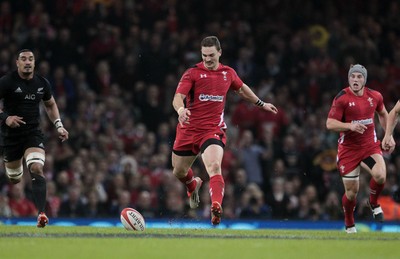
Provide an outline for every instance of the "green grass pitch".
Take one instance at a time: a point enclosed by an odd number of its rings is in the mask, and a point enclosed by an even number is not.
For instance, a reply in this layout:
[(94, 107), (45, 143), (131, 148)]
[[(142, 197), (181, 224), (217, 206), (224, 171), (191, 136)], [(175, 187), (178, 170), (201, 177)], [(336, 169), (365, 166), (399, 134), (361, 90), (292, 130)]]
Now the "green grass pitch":
[(32, 226), (0, 225), (0, 258), (4, 259), (9, 258), (17, 259), (22, 258), (54, 258), (58, 259), (65, 258), (110, 258), (114, 259), (125, 258), (137, 258), (206, 259), (218, 258), (223, 259), (272, 258), (276, 259), (287, 258), (303, 259), (316, 258), (320, 259), (331, 258), (339, 259), (352, 258), (370, 258), (379, 259), (400, 258), (400, 233), (362, 232), (355, 234), (347, 234), (343, 231), (281, 230), (262, 229), (258, 230), (200, 229), (147, 229), (143, 232), (128, 231), (118, 227), (103, 228), (91, 227), (63, 227), (50, 225), (42, 230)]

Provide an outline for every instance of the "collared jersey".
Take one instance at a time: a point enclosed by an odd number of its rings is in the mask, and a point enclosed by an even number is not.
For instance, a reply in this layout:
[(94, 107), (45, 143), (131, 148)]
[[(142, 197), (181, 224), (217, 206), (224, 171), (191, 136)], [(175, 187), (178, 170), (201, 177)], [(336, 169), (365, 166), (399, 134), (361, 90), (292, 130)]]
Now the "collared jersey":
[(362, 96), (357, 96), (352, 93), (349, 87), (347, 87), (340, 92), (334, 99), (331, 108), (327, 117), (343, 122), (350, 123), (361, 123), (368, 127), (363, 134), (351, 131), (347, 131), (341, 132), (338, 142), (340, 146), (348, 147), (356, 149), (373, 145), (379, 144), (376, 134), (374, 120), (376, 111), (379, 112), (384, 108), (383, 99), (382, 95), (379, 92), (369, 88), (365, 88)]
[(236, 90), (240, 89), (243, 83), (233, 68), (220, 64), (216, 70), (210, 70), (206, 68), (202, 61), (193, 67), (185, 71), (181, 78), (175, 93), (183, 94), (186, 96), (185, 107), (189, 109), (191, 113), (190, 120), (190, 124), (186, 124), (182, 127), (201, 129), (209, 129), (217, 127), (226, 128), (226, 125), (224, 121), (224, 109), (226, 100), (226, 96), (229, 89)]
[(4, 121), (1, 124), (1, 134), (4, 136), (17, 136), (38, 128), (40, 120), (40, 102), (49, 100), (52, 96), (51, 87), (47, 79), (35, 74), (31, 80), (26, 80), (21, 78), (16, 71), (15, 71), (0, 78), (0, 99), (3, 99), (3, 111), (10, 115), (14, 115), (22, 117), (26, 124), (21, 124), (21, 126), (16, 128), (11, 128), (6, 125)]

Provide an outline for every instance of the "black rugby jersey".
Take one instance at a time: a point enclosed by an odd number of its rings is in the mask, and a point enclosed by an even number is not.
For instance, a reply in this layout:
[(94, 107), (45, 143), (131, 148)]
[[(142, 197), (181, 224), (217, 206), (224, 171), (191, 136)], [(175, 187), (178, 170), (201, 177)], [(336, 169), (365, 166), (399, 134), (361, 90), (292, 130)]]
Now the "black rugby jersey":
[(40, 104), (42, 100), (45, 101), (49, 100), (52, 96), (51, 87), (49, 81), (43, 77), (35, 74), (31, 80), (24, 80), (19, 76), (17, 70), (0, 78), (0, 97), (3, 101), (3, 111), (10, 115), (16, 115), (22, 117), (26, 124), (21, 124), (21, 126), (17, 128), (11, 128), (6, 125), (4, 121), (1, 124), (1, 132), (2, 136), (18, 136), (39, 128), (40, 116)]

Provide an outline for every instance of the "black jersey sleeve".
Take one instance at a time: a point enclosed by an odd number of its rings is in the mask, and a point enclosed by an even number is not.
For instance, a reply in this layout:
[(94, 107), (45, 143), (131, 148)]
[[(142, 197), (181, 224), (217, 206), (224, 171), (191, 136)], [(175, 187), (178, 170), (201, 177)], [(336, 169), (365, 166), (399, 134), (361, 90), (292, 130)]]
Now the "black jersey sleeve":
[(49, 81), (45, 78), (40, 76), (40, 79), (43, 81), (44, 85), (44, 94), (42, 99), (43, 101), (47, 101), (50, 100), (53, 94), (52, 93), (52, 89)]
[(0, 78), (0, 99), (2, 99), (6, 96), (8, 89), (10, 86), (9, 79), (9, 75), (6, 75)]

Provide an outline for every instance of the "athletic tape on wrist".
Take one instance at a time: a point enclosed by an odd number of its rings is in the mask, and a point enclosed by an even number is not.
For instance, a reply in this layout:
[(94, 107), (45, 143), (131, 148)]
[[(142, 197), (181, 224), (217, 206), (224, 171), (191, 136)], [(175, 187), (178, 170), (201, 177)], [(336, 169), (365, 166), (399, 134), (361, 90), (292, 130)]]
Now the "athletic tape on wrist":
[(263, 107), (265, 104), (266, 103), (261, 100), (259, 98), (255, 104), (256, 106)]
[(61, 121), (61, 119), (57, 119), (53, 122), (54, 124), (57, 129), (58, 129), (62, 127), (63, 127), (63, 125)]
[(184, 110), (185, 108), (184, 107), (180, 107), (177, 112), (179, 116), (180, 114), (181, 109)]

